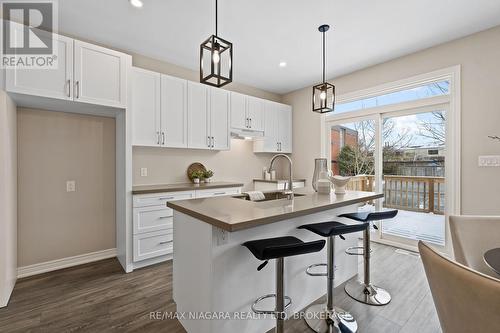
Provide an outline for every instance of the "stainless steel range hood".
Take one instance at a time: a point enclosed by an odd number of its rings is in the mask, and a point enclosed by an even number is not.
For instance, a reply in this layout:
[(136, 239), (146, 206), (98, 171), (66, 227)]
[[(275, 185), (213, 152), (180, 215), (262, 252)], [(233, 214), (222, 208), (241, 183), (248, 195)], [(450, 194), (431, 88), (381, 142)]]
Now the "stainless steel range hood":
[(231, 128), (231, 138), (245, 140), (250, 140), (259, 139), (264, 137), (264, 132), (262, 131), (258, 131), (243, 129)]

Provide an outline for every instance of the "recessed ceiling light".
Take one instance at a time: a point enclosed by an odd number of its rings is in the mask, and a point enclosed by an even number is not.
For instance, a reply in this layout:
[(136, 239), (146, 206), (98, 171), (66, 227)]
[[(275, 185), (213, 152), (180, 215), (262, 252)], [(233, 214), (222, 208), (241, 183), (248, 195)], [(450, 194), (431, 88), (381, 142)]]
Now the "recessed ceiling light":
[(283, 68), (287, 66), (287, 63), (284, 61), (283, 61), (279, 63), (279, 65), (282, 69)]
[(142, 8), (143, 6), (143, 1), (141, 0), (129, 0), (130, 4), (135, 7), (138, 8)]

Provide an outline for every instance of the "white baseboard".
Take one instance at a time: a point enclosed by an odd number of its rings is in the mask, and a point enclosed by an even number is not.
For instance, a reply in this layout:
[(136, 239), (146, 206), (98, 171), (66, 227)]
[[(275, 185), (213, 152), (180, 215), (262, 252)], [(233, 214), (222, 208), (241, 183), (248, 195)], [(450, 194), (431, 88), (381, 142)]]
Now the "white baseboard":
[(117, 253), (116, 247), (112, 249), (110, 249), (74, 256), (31, 265), (27, 266), (19, 267), (18, 266), (17, 273), (18, 278), (22, 278), (57, 270), (74, 266), (80, 265), (105, 259), (116, 257)]

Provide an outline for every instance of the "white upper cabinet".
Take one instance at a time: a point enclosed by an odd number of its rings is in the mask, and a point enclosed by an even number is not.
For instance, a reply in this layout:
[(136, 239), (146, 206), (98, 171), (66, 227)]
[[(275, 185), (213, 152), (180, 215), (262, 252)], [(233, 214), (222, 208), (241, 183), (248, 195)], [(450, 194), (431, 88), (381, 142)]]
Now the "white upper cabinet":
[(140, 146), (157, 146), (161, 144), (161, 132), (160, 128), (161, 108), (160, 109), (161, 101), (161, 74), (137, 68), (133, 68), (131, 72), (131, 98), (130, 105), (132, 116), (132, 144)]
[(188, 148), (220, 150), (228, 150), (230, 147), (229, 124), (229, 108), (230, 104), (228, 91), (193, 82), (188, 82)]
[(117, 107), (126, 107), (126, 83), (127, 67), (129, 63), (126, 55), (122, 53), (91, 44), (75, 40), (74, 45), (74, 87), (75, 91), (74, 96), (75, 100), (88, 103)]
[(205, 149), (211, 149), (211, 140), (209, 130), (208, 97), (208, 86), (198, 83), (192, 82), (188, 82), (187, 86), (188, 88), (188, 144), (188, 148)]
[(53, 34), (52, 38), (57, 45), (57, 57), (58, 65), (56, 69), (19, 69), (15, 68), (6, 70), (6, 90), (12, 92), (68, 100), (73, 100), (73, 43), (73, 39)]
[(247, 96), (238, 93), (230, 92), (230, 100), (231, 128), (240, 129), (248, 129), (247, 104)]
[(126, 108), (127, 84), (127, 73), (131, 65), (131, 59), (129, 55), (55, 34), (46, 37), (51, 38), (57, 43), (57, 69), (7, 69), (6, 74), (6, 88), (8, 92), (81, 102), (121, 108)]
[(278, 108), (278, 112), (279, 146), (280, 152), (287, 153), (292, 153), (292, 110), (291, 106), (287, 105), (280, 104)]
[(187, 133), (188, 127), (187, 102), (187, 81), (177, 78), (165, 75), (161, 75), (161, 127), (162, 145), (166, 147), (179, 148), (187, 148), (188, 144), (188, 137)]
[(210, 88), (210, 133), (212, 144), (212, 149), (219, 150), (230, 150), (229, 122), (229, 92), (225, 90), (214, 88)]
[(134, 67), (132, 70), (131, 81), (131, 97), (130, 106), (132, 114), (132, 144), (136, 146), (145, 146), (183, 148), (187, 148), (187, 81), (150, 71)]
[(264, 138), (254, 141), (254, 152), (286, 153), (292, 153), (292, 109), (290, 106), (274, 102), (266, 101), (264, 106), (265, 122), (265, 131)]
[(248, 96), (247, 99), (247, 114), (249, 125), (249, 129), (256, 131), (264, 131), (264, 100), (259, 99), (254, 97)]
[(261, 99), (232, 92), (230, 99), (231, 128), (238, 129), (258, 131), (264, 131), (264, 106), (266, 101)]

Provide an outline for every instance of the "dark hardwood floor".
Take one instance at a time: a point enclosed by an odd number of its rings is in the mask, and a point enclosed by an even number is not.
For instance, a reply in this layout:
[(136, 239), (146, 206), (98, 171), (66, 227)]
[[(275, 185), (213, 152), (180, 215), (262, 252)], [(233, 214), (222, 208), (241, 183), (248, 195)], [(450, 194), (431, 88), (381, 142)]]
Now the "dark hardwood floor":
[[(175, 312), (175, 305), (172, 300), (172, 267), (170, 262), (138, 270), (126, 275), (115, 258), (102, 261), (19, 280), (15, 288), (9, 305), (5, 308), (0, 309), (0, 332), (115, 332), (159, 332), (178, 333), (185, 332), (177, 320), (159, 320), (150, 318), (150, 312)], [(378, 333), (376, 332), (428, 333), (441, 332), (421, 262), (418, 257), (398, 253), (391, 247), (374, 244), (372, 278), (391, 292), (393, 299), (389, 305), (382, 307), (369, 307), (354, 301), (345, 294), (342, 288), (336, 288), (336, 303), (356, 316), (359, 326), (359, 332)], [(288, 320), (286, 327), (286, 333), (312, 332), (302, 320)]]

